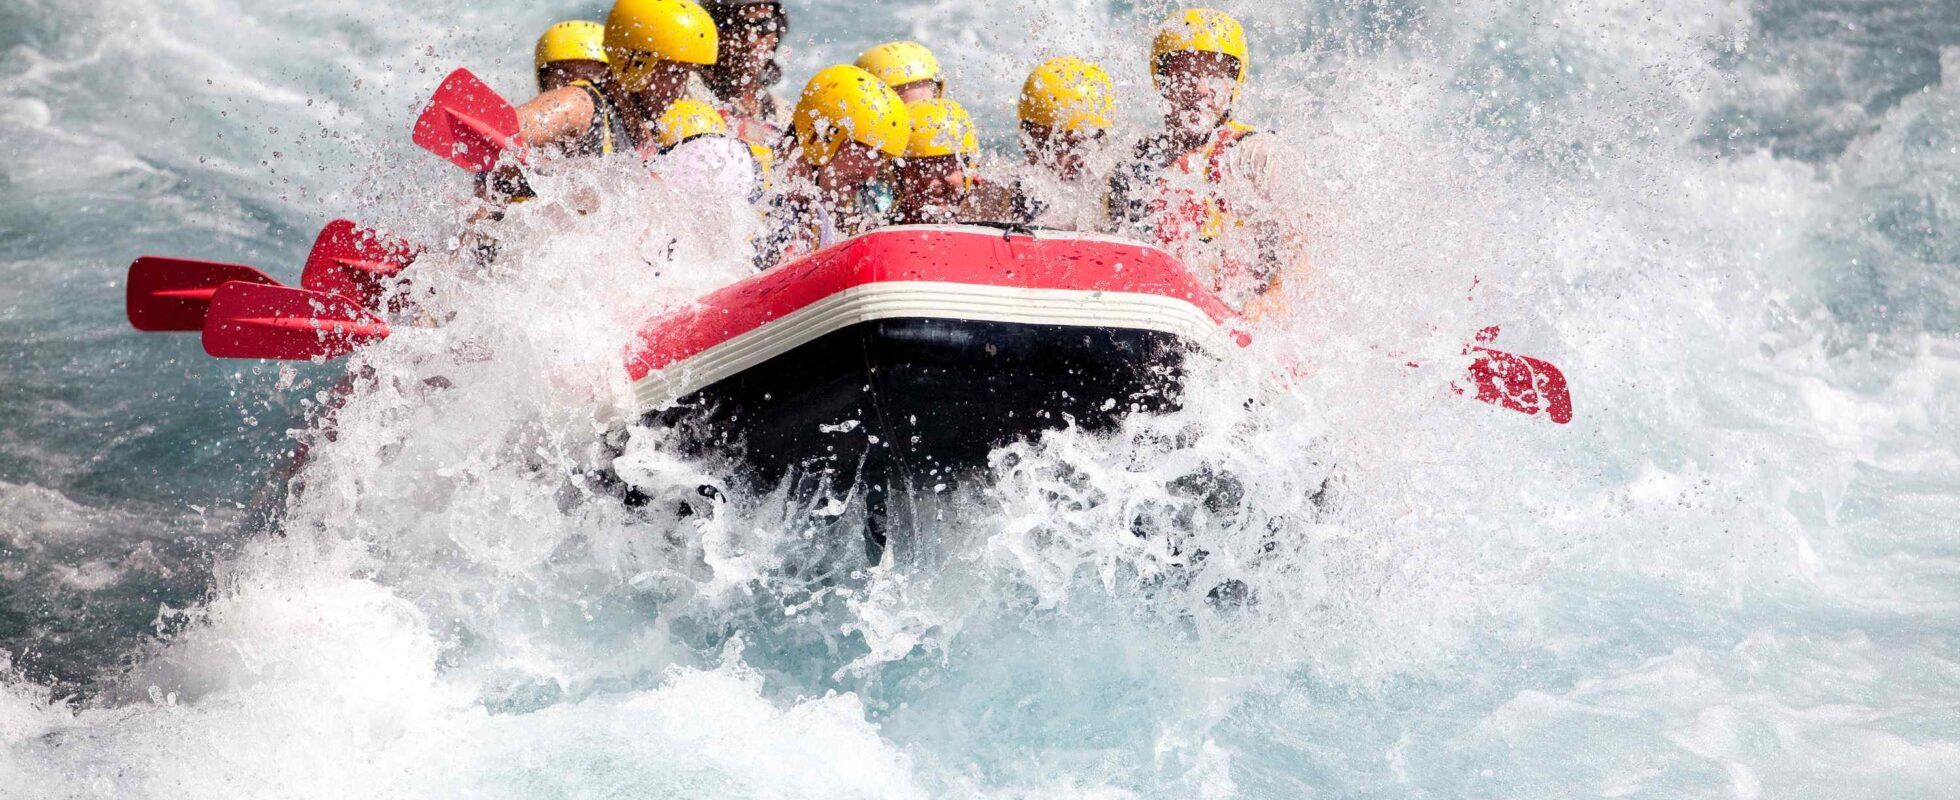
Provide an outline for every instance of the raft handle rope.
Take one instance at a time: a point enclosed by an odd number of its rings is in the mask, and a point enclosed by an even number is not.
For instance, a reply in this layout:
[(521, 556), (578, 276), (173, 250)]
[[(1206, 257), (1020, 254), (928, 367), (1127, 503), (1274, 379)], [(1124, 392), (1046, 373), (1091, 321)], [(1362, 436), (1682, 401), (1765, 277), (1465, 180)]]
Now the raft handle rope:
[(1037, 233), (1034, 228), (1026, 224), (1015, 222), (971, 222), (966, 224), (982, 227), (997, 229), (1003, 231), (1003, 241), (1010, 241), (1015, 234), (1019, 234), (1029, 238), (1037, 238)]

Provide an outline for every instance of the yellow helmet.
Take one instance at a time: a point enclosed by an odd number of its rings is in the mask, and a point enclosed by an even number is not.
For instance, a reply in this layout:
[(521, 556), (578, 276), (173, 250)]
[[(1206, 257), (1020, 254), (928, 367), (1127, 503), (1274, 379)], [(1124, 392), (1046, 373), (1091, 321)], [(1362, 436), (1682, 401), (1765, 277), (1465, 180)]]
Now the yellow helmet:
[(600, 23), (584, 20), (559, 22), (547, 28), (537, 42), (535, 50), (535, 69), (541, 69), (548, 64), (563, 61), (584, 60), (605, 63), (609, 61), (604, 48), (605, 27)]
[(911, 121), (911, 132), (904, 158), (920, 158), (955, 155), (971, 156), (980, 152), (976, 126), (968, 113), (958, 102), (948, 99), (933, 99), (910, 104), (907, 108)]
[(1022, 91), (1018, 113), (1021, 121), (1057, 130), (1076, 132), (1107, 130), (1112, 124), (1115, 107), (1115, 95), (1112, 80), (1105, 70), (1097, 64), (1073, 57), (1064, 56), (1051, 59), (1036, 68), (1029, 76)]
[(911, 129), (909, 114), (894, 90), (867, 71), (848, 65), (835, 65), (818, 72), (805, 86), (793, 115), (793, 125), (805, 159), (816, 166), (826, 165), (846, 141), (856, 141), (892, 157), (902, 156), (909, 141)]
[(1224, 12), (1212, 9), (1202, 8), (1187, 10), (1174, 14), (1162, 23), (1153, 43), (1151, 58), (1151, 72), (1154, 82), (1157, 78), (1159, 60), (1166, 54), (1181, 52), (1203, 52), (1223, 54), (1235, 58), (1239, 64), (1238, 83), (1243, 84), (1247, 75), (1249, 63), (1249, 51), (1243, 28), (1237, 20)]
[(921, 44), (909, 41), (899, 41), (879, 45), (864, 52), (855, 62), (856, 66), (872, 74), (893, 88), (920, 81), (930, 80), (939, 82), (944, 87), (941, 66), (932, 52)]
[(695, 0), (618, 0), (609, 13), (605, 26), (604, 45), (619, 84), (628, 91), (643, 91), (651, 81), (656, 59), (699, 65), (713, 65), (718, 59), (718, 34), (712, 19)]
[(707, 135), (726, 135), (730, 129), (721, 114), (708, 104), (698, 100), (682, 98), (673, 102), (655, 123), (656, 142), (660, 150), (664, 151), (692, 139)]

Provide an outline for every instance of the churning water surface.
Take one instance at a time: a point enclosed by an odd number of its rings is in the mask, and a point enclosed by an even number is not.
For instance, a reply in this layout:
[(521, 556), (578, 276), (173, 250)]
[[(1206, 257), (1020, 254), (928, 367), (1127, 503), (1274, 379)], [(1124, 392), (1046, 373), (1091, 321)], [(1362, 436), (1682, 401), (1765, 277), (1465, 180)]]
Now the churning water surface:
[[(356, 359), (373, 374), (285, 492), (275, 473), (346, 366), (211, 361), (193, 338), (136, 335), (121, 318), (122, 270), (143, 252), (258, 263), (290, 279), (319, 224), (346, 215), (436, 244), (455, 236), (468, 181), (408, 144), (408, 121), (444, 72), (465, 64), (512, 97), (525, 94), (531, 37), (554, 19), (601, 14), (599, 4), (8, 0), (0, 10), (0, 734), (0, 797), (1256, 797), (1955, 797), (1960, 753), (1960, 4), (1931, 2), (1225, 2), (1253, 31), (1255, 61), (1243, 116), (1282, 138), (1293, 162), (1286, 194), (1311, 233), (1313, 269), (1243, 357), (1209, 368), (1182, 413), (1134, 420), (1115, 437), (1062, 432), (997, 453), (990, 482), (919, 499), (921, 523), (881, 567), (863, 564), (853, 521), (736, 491), (704, 503), (697, 488), (724, 477), (636, 431), (618, 470), (657, 501), (636, 509), (581, 490), (628, 330), (648, 312), (744, 275), (742, 214), (701, 208), (623, 172), (590, 177), (625, 200), (583, 217), (542, 202), (513, 215), (495, 273), (469, 273), (440, 252), (419, 266), (448, 325), (407, 330)], [(1101, 58), (1122, 86), (1124, 138), (1155, 122), (1140, 46), (1167, 3), (1025, 2), (791, 3), (790, 83), (885, 38), (915, 37), (937, 48), (996, 151), (1009, 153), (1017, 75), (1050, 54)], [(1573, 383), (1579, 419), (1561, 427), (1468, 402), (1446, 389), (1464, 338), (1495, 323), (1507, 348), (1557, 361)]]

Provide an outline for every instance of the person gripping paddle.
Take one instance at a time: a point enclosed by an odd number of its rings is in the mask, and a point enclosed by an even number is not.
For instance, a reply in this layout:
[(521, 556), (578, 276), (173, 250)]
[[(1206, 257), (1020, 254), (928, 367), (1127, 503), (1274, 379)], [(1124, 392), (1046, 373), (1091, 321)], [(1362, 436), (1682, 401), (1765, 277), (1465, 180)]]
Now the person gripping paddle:
[(695, 0), (618, 0), (604, 24), (603, 49), (611, 79), (601, 84), (572, 84), (545, 91), (516, 109), (520, 137), (532, 147), (556, 147), (565, 151), (604, 155), (652, 142), (655, 125), (671, 104), (682, 96), (691, 75), (702, 66), (715, 64), (718, 56), (718, 39), (713, 20)]

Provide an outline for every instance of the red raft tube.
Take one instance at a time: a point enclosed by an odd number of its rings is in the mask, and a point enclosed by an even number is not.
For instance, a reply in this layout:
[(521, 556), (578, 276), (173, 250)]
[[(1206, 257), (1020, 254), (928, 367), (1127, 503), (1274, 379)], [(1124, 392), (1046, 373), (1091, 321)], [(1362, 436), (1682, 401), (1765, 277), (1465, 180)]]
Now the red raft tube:
[(1230, 348), (1232, 312), (1171, 256), (1153, 247), (1099, 235), (962, 226), (899, 226), (868, 233), (732, 285), (644, 326), (627, 363), (634, 387), (632, 411), (648, 424), (675, 429), (696, 454), (732, 457), (760, 489), (815, 475), (834, 488), (869, 480), (875, 493), (933, 487), (984, 465), (990, 452), (1002, 444), (1073, 424), (1089, 430), (1109, 429), (1130, 414), (1177, 408), (1186, 358), (1195, 351)]

